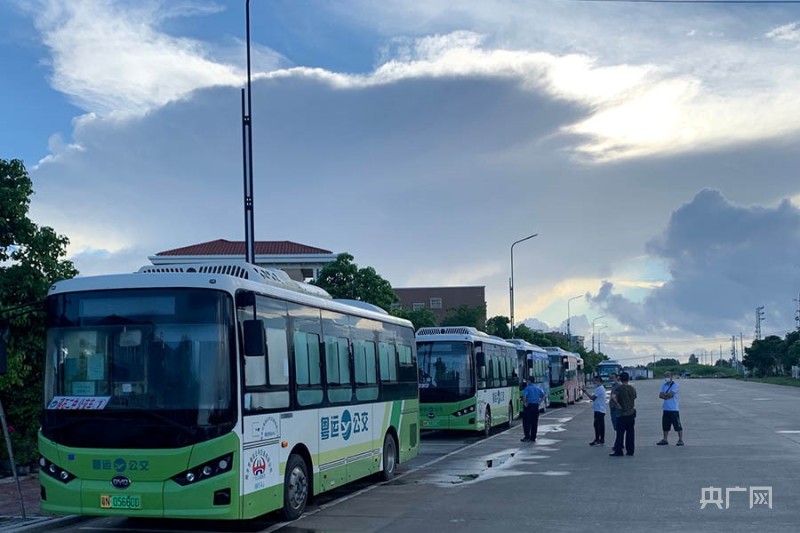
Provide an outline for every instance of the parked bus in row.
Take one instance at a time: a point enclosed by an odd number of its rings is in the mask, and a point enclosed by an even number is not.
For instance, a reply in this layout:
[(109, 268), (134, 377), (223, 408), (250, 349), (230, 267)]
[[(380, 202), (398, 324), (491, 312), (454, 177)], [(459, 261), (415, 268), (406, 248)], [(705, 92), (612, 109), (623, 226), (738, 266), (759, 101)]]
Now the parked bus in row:
[(513, 419), (519, 417), (521, 401), (520, 396), (516, 346), (500, 338), (491, 336), (472, 327), (429, 327), (418, 329), (416, 338), (418, 359), (421, 428), (426, 429), (478, 431), (488, 435), (492, 427), (502, 424), (511, 425)]
[(560, 404), (565, 406), (575, 403), (583, 394), (583, 360), (576, 354), (557, 347), (546, 347), (545, 349), (548, 354), (550, 365), (550, 404)]
[(540, 405), (540, 411), (543, 413), (550, 404), (550, 396), (549, 392), (550, 384), (550, 366), (548, 354), (544, 349), (536, 345), (529, 343), (522, 339), (509, 339), (510, 342), (516, 345), (518, 371), (520, 378), (520, 391), (526, 386), (526, 381), (528, 377), (533, 377), (535, 384), (541, 388), (545, 393), (544, 400)]
[(605, 386), (610, 388), (610, 378), (612, 374), (616, 374), (617, 376), (622, 372), (623, 366), (617, 361), (609, 360), (600, 362), (597, 367), (597, 374), (602, 379)]
[(290, 280), (284, 272), (239, 262), (142, 267), (137, 273), (79, 278), (53, 283), (46, 300), (45, 410), (39, 436), (41, 511), (51, 514), (207, 519), (249, 519), (280, 508), (287, 519), (299, 518), (310, 497), (373, 473), (390, 479), (397, 464), (417, 456), (419, 443), (419, 423), (416, 350), (412, 324), (366, 304), (352, 305), (331, 299), (322, 289)]

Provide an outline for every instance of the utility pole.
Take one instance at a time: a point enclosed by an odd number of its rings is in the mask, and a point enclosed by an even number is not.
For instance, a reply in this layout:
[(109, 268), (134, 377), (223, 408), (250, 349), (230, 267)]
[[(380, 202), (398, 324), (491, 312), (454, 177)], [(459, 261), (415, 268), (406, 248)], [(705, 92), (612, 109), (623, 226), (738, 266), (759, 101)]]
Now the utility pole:
[(760, 306), (756, 308), (756, 311), (755, 340), (761, 340), (762, 338), (761, 326), (761, 322), (765, 320), (764, 313), (764, 306)]
[(731, 360), (732, 364), (732, 368), (736, 366), (737, 355), (736, 344), (736, 337), (734, 334), (731, 338), (732, 344), (731, 349), (731, 353), (732, 358)]
[(800, 332), (800, 293), (798, 299), (794, 299), (793, 301), (798, 303), (798, 307), (795, 312), (796, 329)]
[(246, 45), (247, 67), (247, 95), (244, 88), (241, 91), (242, 123), (243, 162), (244, 208), (245, 242), (245, 261), (255, 265), (254, 197), (253, 190), (253, 152), (252, 129), (252, 104), (251, 71), (250, 26), (250, 0), (246, 0)]

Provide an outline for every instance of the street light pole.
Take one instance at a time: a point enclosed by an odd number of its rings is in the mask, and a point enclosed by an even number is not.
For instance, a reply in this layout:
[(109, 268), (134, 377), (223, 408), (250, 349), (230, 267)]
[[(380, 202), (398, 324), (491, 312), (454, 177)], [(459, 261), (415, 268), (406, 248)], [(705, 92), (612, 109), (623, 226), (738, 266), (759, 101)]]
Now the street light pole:
[(601, 315), (601, 316), (594, 318), (592, 322), (592, 352), (596, 353), (595, 350), (595, 327), (596, 321), (600, 319), (605, 317), (605, 315)]
[(582, 297), (582, 295), (578, 295), (568, 299), (567, 307), (568, 307), (567, 331), (568, 336), (568, 340), (570, 348), (572, 347), (572, 340), (570, 324), (571, 319), (570, 306), (571, 301)]
[(511, 337), (514, 338), (514, 258), (513, 251), (515, 245), (533, 238), (539, 234), (537, 233), (526, 237), (512, 243), (510, 251), (511, 265), (511, 275), (509, 283), (510, 303), (510, 329)]
[[(598, 347), (597, 353), (599, 354), (601, 353), (600, 340), (599, 336), (598, 334), (597, 343), (597, 349)], [(598, 333), (604, 329), (605, 329), (609, 326), (605, 325), (602, 325), (602, 327), (598, 328)]]

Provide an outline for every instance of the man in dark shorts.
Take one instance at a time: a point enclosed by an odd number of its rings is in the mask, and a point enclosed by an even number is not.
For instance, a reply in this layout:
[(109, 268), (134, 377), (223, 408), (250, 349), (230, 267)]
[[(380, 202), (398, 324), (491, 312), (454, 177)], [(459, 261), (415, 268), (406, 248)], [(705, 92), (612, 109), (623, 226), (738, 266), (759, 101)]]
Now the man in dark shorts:
[(656, 444), (659, 445), (668, 445), (668, 433), (672, 427), (678, 434), (679, 439), (676, 446), (684, 446), (682, 435), (683, 431), (679, 416), (678, 393), (678, 384), (673, 381), (671, 372), (664, 372), (664, 382), (661, 387), (659, 398), (664, 400), (663, 406), (662, 423), (663, 439)]

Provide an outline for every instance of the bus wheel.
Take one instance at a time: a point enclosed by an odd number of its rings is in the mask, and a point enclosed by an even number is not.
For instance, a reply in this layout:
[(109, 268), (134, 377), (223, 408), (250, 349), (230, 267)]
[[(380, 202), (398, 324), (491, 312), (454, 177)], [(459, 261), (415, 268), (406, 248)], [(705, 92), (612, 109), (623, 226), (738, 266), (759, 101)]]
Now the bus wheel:
[(492, 421), (491, 412), (488, 406), (485, 412), (484, 425), (484, 437), (489, 437), (491, 432)]
[(291, 454), (286, 465), (284, 487), (284, 496), (283, 515), (288, 520), (294, 520), (300, 517), (304, 511), (308, 502), (309, 496), (309, 481), (307, 465), (303, 459), (297, 454)]
[(510, 428), (512, 427), (513, 415), (513, 407), (511, 403), (509, 403), (508, 410), (508, 418), (507, 427)]
[(397, 460), (397, 447), (393, 436), (387, 433), (383, 443), (382, 462), (382, 469), (380, 475), (384, 481), (389, 481), (394, 477)]

